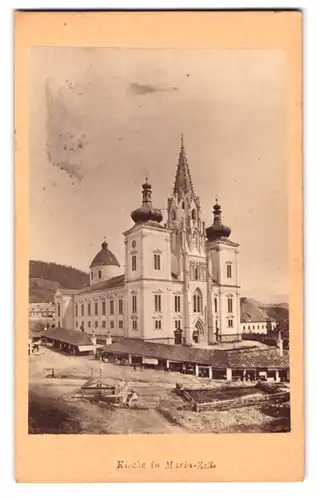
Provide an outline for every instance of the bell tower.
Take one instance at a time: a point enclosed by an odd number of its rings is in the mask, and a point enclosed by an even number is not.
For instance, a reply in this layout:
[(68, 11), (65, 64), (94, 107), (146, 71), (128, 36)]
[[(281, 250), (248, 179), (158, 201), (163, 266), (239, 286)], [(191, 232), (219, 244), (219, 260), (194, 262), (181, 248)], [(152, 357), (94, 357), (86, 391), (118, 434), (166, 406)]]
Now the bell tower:
[(181, 144), (172, 196), (168, 197), (168, 215), (167, 226), (172, 232), (171, 250), (173, 255), (178, 256), (182, 249), (194, 254), (200, 255), (204, 254), (205, 237), (205, 228), (201, 216), (201, 206), (199, 197), (195, 193), (189, 167), (184, 145), (183, 133), (181, 136)]
[[(167, 226), (171, 233), (171, 271), (179, 280), (183, 282), (184, 340), (186, 344), (190, 345), (194, 342), (204, 343), (207, 339), (204, 329), (205, 319), (206, 295), (205, 290), (206, 270), (205, 247), (205, 227), (202, 218), (200, 199), (195, 193), (185, 149), (183, 135), (181, 135), (181, 143), (172, 195), (168, 199), (168, 215)], [(202, 298), (198, 307), (197, 298), (200, 294)]]
[(239, 245), (228, 238), (231, 234), (231, 228), (222, 224), (222, 214), (221, 207), (217, 199), (213, 209), (213, 224), (206, 229), (206, 249), (207, 269), (208, 273), (207, 278), (207, 307), (208, 341), (211, 345), (216, 342), (233, 342), (241, 340), (240, 323), (240, 291), (238, 269)]
[(163, 218), (160, 210), (153, 207), (152, 200), (152, 188), (147, 178), (142, 185), (142, 205), (131, 212), (131, 217), (134, 223), (133, 227), (124, 233), (126, 250), (125, 264), (126, 316), (127, 333), (129, 337), (139, 338), (149, 341), (160, 341), (166, 343), (173, 342), (173, 335), (169, 327), (172, 321), (170, 312), (171, 294), (170, 286), (171, 276), (170, 231), (161, 224)]

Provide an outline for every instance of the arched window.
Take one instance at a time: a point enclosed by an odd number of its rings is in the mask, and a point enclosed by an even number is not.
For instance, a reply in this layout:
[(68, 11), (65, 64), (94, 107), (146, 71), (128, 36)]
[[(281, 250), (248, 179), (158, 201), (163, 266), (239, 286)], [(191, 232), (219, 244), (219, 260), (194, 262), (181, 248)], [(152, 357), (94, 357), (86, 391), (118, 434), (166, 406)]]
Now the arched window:
[(199, 268), (197, 267), (195, 267), (194, 274), (195, 280), (199, 280)]
[(194, 294), (193, 299), (193, 312), (198, 313), (202, 313), (203, 311), (203, 300), (201, 291), (198, 289), (197, 289)]
[(183, 200), (182, 205), (182, 209), (185, 209), (185, 203)]
[(173, 221), (174, 220), (176, 219), (176, 211), (173, 209), (171, 213), (171, 217)]
[(232, 263), (227, 263), (226, 267), (227, 271), (227, 278), (232, 278)]
[(196, 211), (197, 210), (193, 209), (191, 215), (192, 220), (196, 220)]

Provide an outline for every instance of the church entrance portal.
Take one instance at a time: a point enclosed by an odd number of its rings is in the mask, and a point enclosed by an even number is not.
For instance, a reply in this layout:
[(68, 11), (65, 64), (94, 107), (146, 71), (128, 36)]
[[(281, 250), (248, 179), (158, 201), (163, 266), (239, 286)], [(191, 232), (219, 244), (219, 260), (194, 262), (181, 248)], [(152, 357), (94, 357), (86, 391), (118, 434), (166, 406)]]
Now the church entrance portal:
[(204, 335), (204, 330), (202, 322), (199, 320), (198, 320), (195, 325), (192, 338), (193, 338), (194, 343), (200, 343), (200, 340), (201, 342)]

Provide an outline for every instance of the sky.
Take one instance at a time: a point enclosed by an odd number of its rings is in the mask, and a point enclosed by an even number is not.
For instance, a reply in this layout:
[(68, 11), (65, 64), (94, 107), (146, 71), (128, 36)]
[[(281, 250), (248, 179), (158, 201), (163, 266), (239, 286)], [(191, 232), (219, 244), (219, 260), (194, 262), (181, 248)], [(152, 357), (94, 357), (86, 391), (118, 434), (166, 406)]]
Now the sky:
[(172, 193), (182, 133), (195, 191), (200, 198), (206, 225), (212, 224), (212, 208), (217, 196), (222, 207), (223, 222), (232, 228), (231, 239), (240, 244), (240, 278), (243, 295), (265, 302), (288, 300), (288, 240), (286, 67), (285, 55), (283, 51), (219, 50), (152, 50), (130, 49), (37, 47), (30, 51), (29, 93), (30, 97), (30, 258), (68, 265), (87, 271), (104, 238), (120, 263), (124, 265), (124, 232), (134, 225), (129, 214), (141, 205), (141, 185), (147, 175), (153, 190), (153, 205), (166, 213), (167, 199)]

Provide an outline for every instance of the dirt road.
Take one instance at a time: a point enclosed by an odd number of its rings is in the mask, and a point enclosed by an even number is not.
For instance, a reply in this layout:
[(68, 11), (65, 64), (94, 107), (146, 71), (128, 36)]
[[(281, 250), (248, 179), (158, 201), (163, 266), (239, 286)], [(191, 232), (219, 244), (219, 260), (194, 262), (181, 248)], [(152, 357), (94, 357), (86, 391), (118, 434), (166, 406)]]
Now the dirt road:
[[(187, 386), (197, 386), (222, 389), (222, 382), (207, 380), (198, 380), (195, 376), (161, 372), (151, 369), (135, 370), (128, 366), (120, 366), (109, 363), (105, 364), (90, 358), (69, 356), (41, 347), (40, 353), (29, 357), (29, 433), (76, 434), (80, 433), (91, 434), (145, 434), (149, 433), (160, 434), (193, 433), (268, 432), (289, 430), (289, 409), (259, 407), (234, 409), (220, 412), (212, 411), (199, 414), (187, 410), (186, 404), (173, 390), (177, 383), (183, 383)], [(75, 401), (70, 397), (92, 376), (101, 375), (105, 384), (116, 384), (120, 381), (124, 381), (138, 393), (138, 406), (134, 409), (112, 409), (80, 400)], [(49, 378), (52, 372), (53, 368), (55, 378)]]

